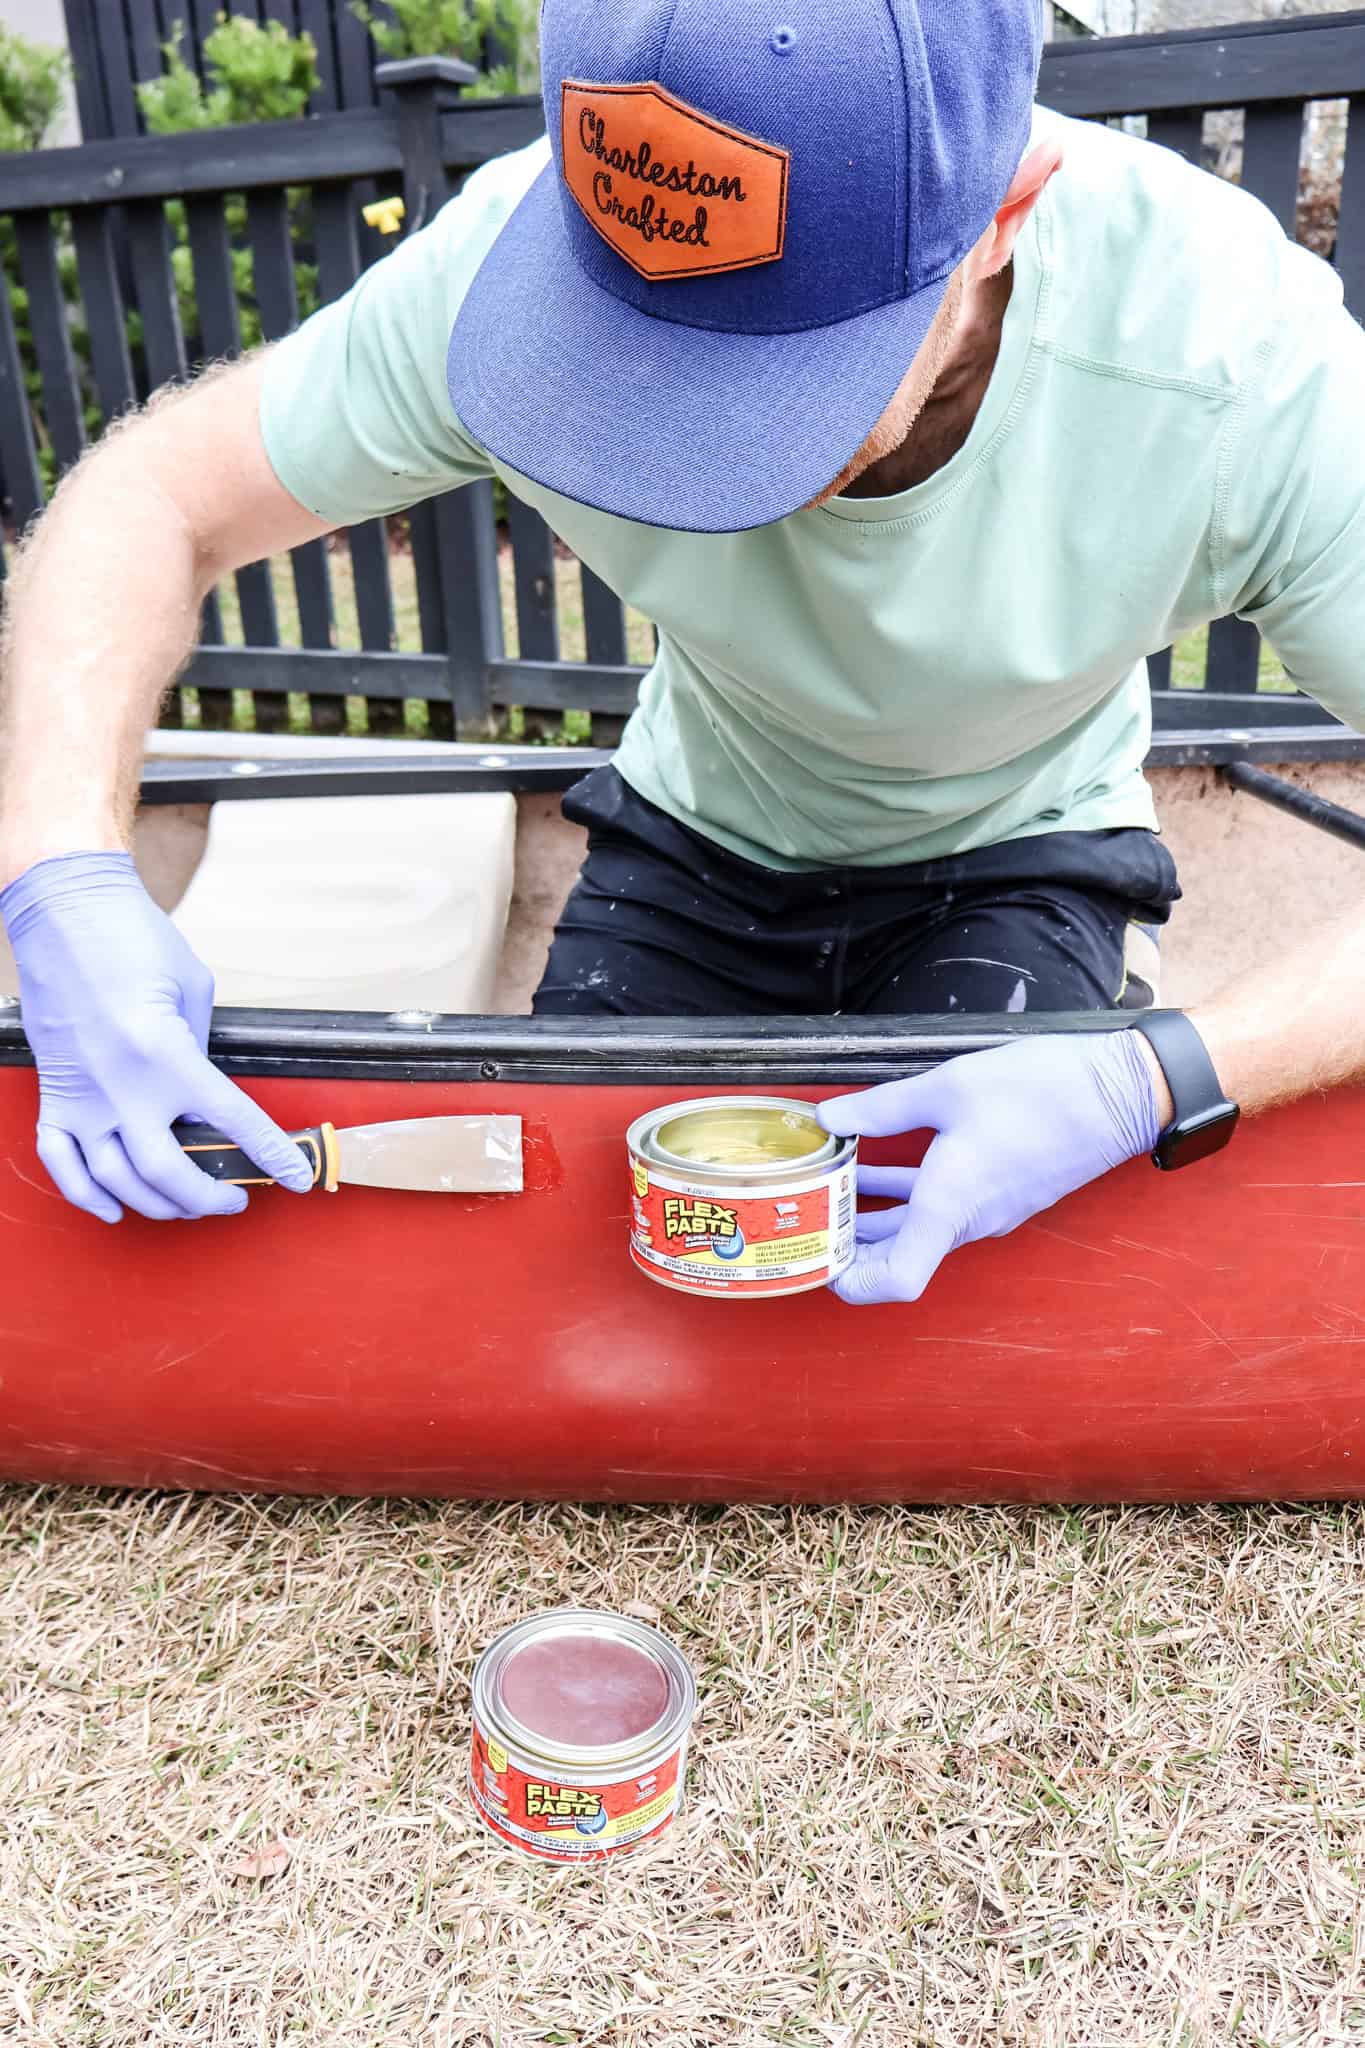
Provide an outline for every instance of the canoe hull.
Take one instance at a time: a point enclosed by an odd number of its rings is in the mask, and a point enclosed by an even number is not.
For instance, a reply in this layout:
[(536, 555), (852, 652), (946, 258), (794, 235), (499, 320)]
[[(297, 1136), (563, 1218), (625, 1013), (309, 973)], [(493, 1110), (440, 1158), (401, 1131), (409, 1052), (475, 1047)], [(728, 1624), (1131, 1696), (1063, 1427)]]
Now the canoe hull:
[[(36, 1078), (18, 1064), (0, 1072), (0, 1478), (284, 1492), (647, 1501), (1042, 1501), (1303, 1498), (1365, 1495), (1365, 1184), (1351, 1170), (1365, 1155), (1365, 1092), (1349, 1091), (1251, 1122), (1219, 1162), (1169, 1178), (1135, 1163), (1013, 1235), (957, 1253), (918, 1306), (851, 1310), (827, 1294), (743, 1303), (697, 1300), (654, 1285), (628, 1262), (624, 1129), (645, 1108), (699, 1092), (691, 1086), (246, 1077), (242, 1083), (285, 1125), (487, 1111), (521, 1114), (527, 1125), (527, 1192), (519, 1197), (435, 1197), (353, 1190), (301, 1199), (265, 1190), (241, 1219), (187, 1226), (94, 1223), (57, 1199), (32, 1152)], [(831, 1089), (782, 1080), (782, 1090), (817, 1100)]]

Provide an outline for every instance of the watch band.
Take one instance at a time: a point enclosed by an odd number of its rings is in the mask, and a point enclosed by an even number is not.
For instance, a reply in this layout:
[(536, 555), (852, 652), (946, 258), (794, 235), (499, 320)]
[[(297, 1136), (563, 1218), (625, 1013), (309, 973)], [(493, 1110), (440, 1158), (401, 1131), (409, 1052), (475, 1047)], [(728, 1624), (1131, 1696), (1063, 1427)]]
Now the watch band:
[(1167, 1080), (1175, 1107), (1175, 1120), (1162, 1132), (1152, 1158), (1157, 1166), (1170, 1170), (1194, 1163), (1229, 1143), (1241, 1112), (1226, 1096), (1210, 1056), (1194, 1023), (1179, 1010), (1151, 1010), (1135, 1017), (1132, 1026), (1151, 1043)]

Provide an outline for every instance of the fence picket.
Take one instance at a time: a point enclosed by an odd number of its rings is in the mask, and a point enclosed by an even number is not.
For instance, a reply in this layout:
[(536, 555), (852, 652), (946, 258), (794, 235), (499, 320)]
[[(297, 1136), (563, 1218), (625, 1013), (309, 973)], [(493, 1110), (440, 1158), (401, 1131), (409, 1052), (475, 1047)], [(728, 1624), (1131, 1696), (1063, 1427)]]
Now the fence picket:
[(65, 0), (65, 22), (81, 133), (88, 142), (112, 135), (108, 95), (94, 12), (96, 0)]
[(489, 662), (502, 658), (504, 647), (492, 481), (481, 481), (444, 495), (435, 501), (437, 528), (444, 560), (450, 567), (444, 579), (444, 598), (449, 656), (447, 669), (455, 729), (461, 737), (483, 737), (491, 717), (492, 699)]
[(587, 658), (589, 662), (613, 666), (625, 665), (627, 659), (627, 645), (625, 611), (621, 599), (586, 564), (579, 562), (584, 616)]
[(186, 376), (187, 358), (170, 255), (170, 244), (164, 206), (160, 200), (141, 200), (128, 204), (124, 210), (135, 291), (143, 328), (143, 351), (149, 387), (153, 389)]
[(71, 344), (65, 303), (58, 269), (55, 225), (51, 216), (39, 214), (17, 218), (15, 224), (21, 276), (29, 299), (29, 319), (42, 387), (47, 429), (59, 464), (64, 469), (78, 460), (86, 444), (79, 379)]
[[(264, 341), (280, 340), (298, 324), (294, 247), (286, 192), (252, 194), (248, 201), (248, 222), (254, 258), (255, 291)], [(292, 564), (299, 609), (303, 645), (324, 648), (332, 644), (333, 610), (325, 544), (315, 540), (292, 550)]]
[(0, 279), (0, 466), (14, 524), (21, 531), (43, 506), (44, 497), (33, 422), (15, 325), (11, 294)]
[[(442, 558), (435, 503), (428, 501), (413, 507), (408, 516), (409, 536), (416, 580), (420, 635), (424, 653), (445, 653), (447, 644)], [(373, 735), (400, 734), (405, 730), (405, 703), (380, 697), (370, 701), (368, 709), (369, 731)]]
[[(207, 196), (195, 195), (184, 200), (200, 324), (200, 342), (204, 359), (230, 358), (240, 353), (240, 325), (225, 207), (226, 195)], [(248, 645), (274, 647), (280, 643), (269, 563), (255, 563), (238, 570), (235, 577), (244, 637)], [(207, 728), (226, 729), (232, 721), (231, 691), (200, 687), (201, 720)]]
[(1257, 690), (1261, 641), (1257, 628), (1232, 616), (1214, 621), (1210, 628), (1207, 667), (1203, 686), (1210, 691), (1254, 694)]
[[(316, 187), (313, 196), (314, 228), (321, 300), (329, 304), (349, 290), (361, 273), (359, 200), (352, 183)], [(361, 646), (369, 650), (390, 651), (395, 633), (386, 526), (382, 520), (369, 520), (351, 528), (348, 536)], [(331, 719), (321, 700), (315, 700), (314, 721), (317, 727), (319, 712)]]
[(148, 0), (133, 0), (129, 10), (128, 28), (132, 76), (137, 82), (157, 79), (162, 73), (161, 43), (164, 35), (154, 5)]
[[(142, 133), (135, 95), (136, 82), (162, 74), (161, 46), (179, 25), (183, 25), (182, 55), (199, 77), (204, 75), (203, 45), (223, 11), (259, 22), (278, 21), (290, 34), (311, 33), (316, 44), (319, 86), (311, 104), (312, 112), (331, 111), (347, 106), (374, 107), (372, 75), (375, 53), (363, 24), (351, 14), (349, 0), (236, 0), (225, 10), (223, 0), (64, 0), (68, 40), (72, 52), (83, 132), (87, 141)], [(339, 49), (344, 55), (344, 78), (338, 61)]]
[(71, 222), (96, 388), (106, 423), (137, 402), (115, 243), (113, 214), (110, 208), (73, 208)]
[[(293, 245), (287, 191), (252, 192), (247, 201), (248, 229), (253, 256), (254, 289), (263, 338), (267, 343), (281, 339), (298, 324)], [(301, 638), (304, 646), (329, 647), (332, 642), (332, 604), (325, 546), (316, 540), (292, 550), (291, 562), (299, 613)], [(255, 696), (257, 730), (268, 732), (288, 730), (289, 717), (288, 699), (281, 693), (259, 691)]]
[(349, 529), (348, 537), (355, 589), (359, 638), (363, 648), (385, 652), (393, 647), (395, 635), (395, 623), (389, 569), (387, 532), (383, 521), (367, 521)]
[(108, 5), (108, 0), (92, 0), (93, 20), (109, 107), (110, 131), (113, 135), (134, 136), (142, 132), (140, 112), (136, 101), (131, 49), (121, 7)]
[(1203, 113), (1196, 109), (1179, 109), (1148, 116), (1148, 140), (1155, 144), (1173, 150), (1195, 166), (1200, 166), (1202, 150)]
[(184, 203), (200, 327), (198, 341), (200, 362), (237, 355), (240, 349), (239, 315), (223, 195), (203, 196), (186, 197)]
[(1303, 134), (1304, 107), (1300, 101), (1269, 101), (1246, 109), (1242, 185), (1270, 208), (1291, 240), (1296, 232), (1300, 165)]
[(224, 630), (220, 602), (217, 591), (213, 590), (206, 597), (202, 608), (200, 640), (202, 644), (221, 645), (224, 639)]
[(200, 75), (204, 74), (203, 44), (216, 25), (218, 15), (224, 11), (220, 0), (188, 0), (188, 9), (192, 17), (187, 38), (190, 47), (186, 54), (188, 60)]
[(296, 322), (297, 312), (293, 249), (287, 192), (281, 190), (250, 193), (247, 203), (248, 234), (253, 255), (254, 290), (264, 339), (269, 342), (283, 337)]
[(338, 10), (335, 19), (339, 99), (342, 107), (374, 107), (377, 97), (373, 74), (376, 54), (364, 23), (347, 7)]
[(300, 0), (299, 9), (300, 29), (313, 37), (317, 53), (318, 86), (310, 103), (310, 108), (313, 113), (335, 111), (340, 104), (334, 35), (334, 15), (330, 0)]
[(543, 518), (518, 498), (508, 495), (508, 518), (513, 554), (520, 660), (559, 660), (559, 640), (555, 567), (554, 536)]

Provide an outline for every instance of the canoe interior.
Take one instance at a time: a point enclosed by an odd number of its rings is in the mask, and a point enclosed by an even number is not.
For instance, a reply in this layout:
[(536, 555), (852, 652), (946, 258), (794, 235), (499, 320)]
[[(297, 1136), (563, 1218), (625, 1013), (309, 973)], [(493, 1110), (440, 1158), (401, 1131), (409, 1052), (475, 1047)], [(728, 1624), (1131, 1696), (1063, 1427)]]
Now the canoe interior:
[[(1285, 936), (1332, 916), (1359, 889), (1360, 852), (1228, 788), (1212, 765), (1155, 765), (1148, 770), (1163, 831), (1177, 862), (1185, 892), (1162, 939), (1162, 1000), (1184, 1007), (1203, 1000), (1237, 974), (1250, 972), (1284, 946)], [(584, 834), (561, 817), (557, 792), (526, 786), (530, 774), (521, 761), (502, 781), (517, 790), (514, 886), (488, 1009), (505, 1016), (525, 1015), (540, 976), (556, 919), (582, 859)], [(173, 909), (183, 897), (202, 858), (211, 804), (193, 800), (171, 803), (147, 803), (139, 817), (138, 853), (144, 877), (162, 907)], [(1365, 813), (1365, 760), (1278, 757), (1273, 748), (1260, 759), (1276, 773), (1336, 802)], [(13, 966), (0, 934), (0, 997), (17, 989)], [(525, 749), (538, 770), (555, 750)], [(236, 736), (215, 736), (220, 747)]]
[[(641, 1110), (719, 1086), (816, 1099), (1011, 1033), (1018, 1020), (986, 1020), (975, 1038), (936, 1019), (858, 1025), (634, 1026), (577, 1036), (504, 1020), (453, 1020), (416, 1033), (368, 1019), (239, 1018), (215, 1040), (215, 1053), (272, 1114), (289, 1126), (478, 1111), (518, 1113), (527, 1125), (527, 1191), (521, 1197), (441, 1197), (349, 1190), (301, 1199), (265, 1190), (243, 1218), (188, 1227), (94, 1223), (48, 1188), (32, 1150), (37, 1085), (14, 1020), (0, 1026), (0, 1478), (200, 1488), (643, 1501), (1062, 1501), (1345, 1497), (1365, 1490), (1365, 1091), (1346, 1091), (1250, 1122), (1218, 1161), (1173, 1177), (1134, 1163), (1013, 1235), (957, 1253), (917, 1306), (852, 1311), (826, 1293), (763, 1302), (698, 1301), (655, 1286), (627, 1262), (624, 1129)], [(867, 1154), (914, 1159), (915, 1140)]]

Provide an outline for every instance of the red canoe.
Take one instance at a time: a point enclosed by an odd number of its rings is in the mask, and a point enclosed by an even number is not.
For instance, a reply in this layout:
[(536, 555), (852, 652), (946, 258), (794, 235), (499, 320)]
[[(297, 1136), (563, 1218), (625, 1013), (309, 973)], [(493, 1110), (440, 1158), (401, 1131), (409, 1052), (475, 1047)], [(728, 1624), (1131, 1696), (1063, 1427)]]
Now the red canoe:
[(487, 1110), (524, 1118), (528, 1185), (523, 1196), (435, 1196), (347, 1189), (300, 1200), (266, 1189), (243, 1218), (185, 1228), (129, 1220), (112, 1230), (68, 1208), (49, 1187), (32, 1149), (37, 1086), (16, 1021), (0, 1025), (0, 1477), (200, 1488), (614, 1500), (1023, 1501), (1359, 1496), (1365, 1481), (1365, 1091), (1342, 1092), (1247, 1124), (1227, 1155), (1170, 1178), (1135, 1163), (1014, 1234), (955, 1255), (917, 1306), (851, 1310), (826, 1293), (757, 1302), (698, 1300), (655, 1286), (627, 1260), (626, 1124), (647, 1107), (717, 1089), (820, 1096), (888, 1077), (1005, 1035), (1012, 1025), (888, 1024), (621, 1026), (571, 1032), (522, 1020), (447, 1019), (419, 1031), (373, 1018), (223, 1014), (214, 1054), (280, 1121), (293, 1127)]

